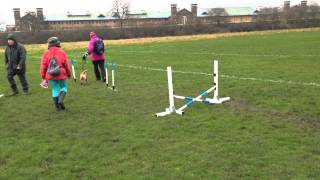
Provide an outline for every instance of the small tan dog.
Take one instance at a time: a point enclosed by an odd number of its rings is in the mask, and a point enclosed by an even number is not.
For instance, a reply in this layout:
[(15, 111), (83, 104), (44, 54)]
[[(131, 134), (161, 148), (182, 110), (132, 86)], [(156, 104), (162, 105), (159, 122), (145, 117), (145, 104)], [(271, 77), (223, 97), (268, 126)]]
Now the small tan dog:
[(87, 70), (85, 70), (80, 73), (80, 79), (79, 77), (80, 81), (80, 84), (83, 85), (87, 83)]

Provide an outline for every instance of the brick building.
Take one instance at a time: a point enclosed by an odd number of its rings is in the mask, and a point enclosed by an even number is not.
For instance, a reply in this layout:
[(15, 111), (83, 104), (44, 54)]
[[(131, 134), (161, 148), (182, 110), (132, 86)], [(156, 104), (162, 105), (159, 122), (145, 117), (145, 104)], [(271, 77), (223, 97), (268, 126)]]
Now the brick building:
[(15, 23), (18, 31), (29, 31), (52, 30), (84, 29), (97, 28), (109, 28), (132, 27), (160, 26), (171, 25), (209, 24), (253, 22), (255, 15), (254, 10), (248, 7), (236, 8), (213, 8), (199, 9), (197, 4), (192, 4), (190, 10), (186, 9), (178, 9), (177, 4), (172, 4), (170, 10), (166, 11), (151, 11), (131, 12), (126, 15), (124, 19), (119, 19), (112, 16), (112, 13), (96, 13), (74, 14), (70, 13), (50, 15), (45, 16), (42, 8), (37, 8), (35, 12), (28, 12), (22, 18), (18, 7), (13, 9), (14, 13)]

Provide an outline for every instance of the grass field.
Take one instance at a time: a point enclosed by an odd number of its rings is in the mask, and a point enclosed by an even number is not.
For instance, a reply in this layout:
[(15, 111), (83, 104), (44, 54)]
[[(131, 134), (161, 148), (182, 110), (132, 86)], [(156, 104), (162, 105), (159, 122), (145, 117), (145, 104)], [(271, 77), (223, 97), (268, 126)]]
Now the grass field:
[[(32, 94), (0, 99), (0, 179), (320, 179), (320, 173), (320, 50), (320, 29), (312, 31), (253, 33), (227, 37), (174, 40), (148, 43), (112, 43), (108, 45), (108, 61), (117, 63), (116, 81), (119, 92), (115, 93), (107, 89), (104, 84), (94, 81), (91, 63), (85, 64), (89, 71), (89, 84), (84, 87), (69, 81), (69, 93), (66, 100), (67, 112), (55, 113), (51, 100), (51, 92), (40, 88), (39, 65), (44, 46), (38, 45), (28, 46), (28, 76)], [(213, 59), (219, 60), (220, 77), (220, 96), (231, 96), (231, 101), (221, 105), (211, 105), (195, 104), (186, 110), (186, 116), (174, 115), (158, 119), (153, 116), (156, 112), (162, 112), (168, 106), (166, 73), (160, 70), (171, 64), (174, 70), (188, 73), (174, 73), (174, 92), (180, 95), (195, 96), (212, 85), (212, 77), (200, 73), (212, 73)], [(79, 45), (63, 44), (67, 49), (68, 57), (78, 60), (76, 69), (80, 69), (81, 56), (86, 48)], [(0, 62), (1, 75), (0, 82), (0, 91), (6, 94), (10, 92), (3, 66)], [(3, 60), (3, 51), (0, 56)], [(182, 105), (183, 101), (177, 104)]]

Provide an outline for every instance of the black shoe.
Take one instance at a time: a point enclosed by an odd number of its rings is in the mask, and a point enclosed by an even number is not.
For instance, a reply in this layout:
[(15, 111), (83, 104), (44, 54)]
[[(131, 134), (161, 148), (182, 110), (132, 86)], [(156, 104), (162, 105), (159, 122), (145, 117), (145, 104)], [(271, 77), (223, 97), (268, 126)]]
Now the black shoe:
[(55, 108), (58, 113), (61, 109), (61, 108), (58, 102), (59, 101), (59, 97), (54, 97), (53, 100), (55, 107)]
[(65, 110), (66, 109), (63, 102), (64, 102), (64, 99), (66, 95), (66, 92), (62, 92), (64, 91), (60, 92), (58, 100), (58, 103), (62, 110)]
[(29, 91), (28, 90), (24, 90), (23, 93), (25, 95), (29, 95)]

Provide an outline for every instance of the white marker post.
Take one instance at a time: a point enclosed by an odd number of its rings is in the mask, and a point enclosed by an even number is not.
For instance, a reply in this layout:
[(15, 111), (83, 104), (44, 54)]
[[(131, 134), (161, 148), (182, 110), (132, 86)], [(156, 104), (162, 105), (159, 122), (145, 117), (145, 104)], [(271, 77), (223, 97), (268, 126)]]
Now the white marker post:
[(168, 86), (168, 90), (169, 102), (169, 106), (170, 107), (166, 108), (165, 112), (158, 113), (157, 112), (156, 117), (161, 117), (169, 115), (173, 113), (176, 113), (181, 115), (184, 113), (181, 111), (177, 111), (174, 104), (174, 99), (173, 86), (172, 69), (170, 65), (168, 68), (167, 66), (167, 70)]
[(115, 64), (112, 64), (112, 90), (115, 91)]
[(219, 73), (218, 68), (218, 62), (216, 59), (214, 62), (214, 74), (213, 72), (214, 80), (214, 86), (215, 88), (213, 94), (214, 92), (213, 99), (208, 98), (205, 100), (212, 104), (221, 104), (226, 101), (229, 101), (230, 99), (230, 97), (219, 98), (218, 94), (219, 92), (219, 78), (218, 71)]
[(105, 66), (105, 70), (106, 82), (107, 88), (109, 86), (109, 82), (108, 73), (108, 64), (106, 61)]
[(75, 66), (74, 68), (75, 64), (74, 60), (71, 60), (72, 71), (73, 75), (74, 82), (76, 82), (77, 78), (76, 80)]
[(0, 98), (4, 97), (4, 94), (0, 94)]

